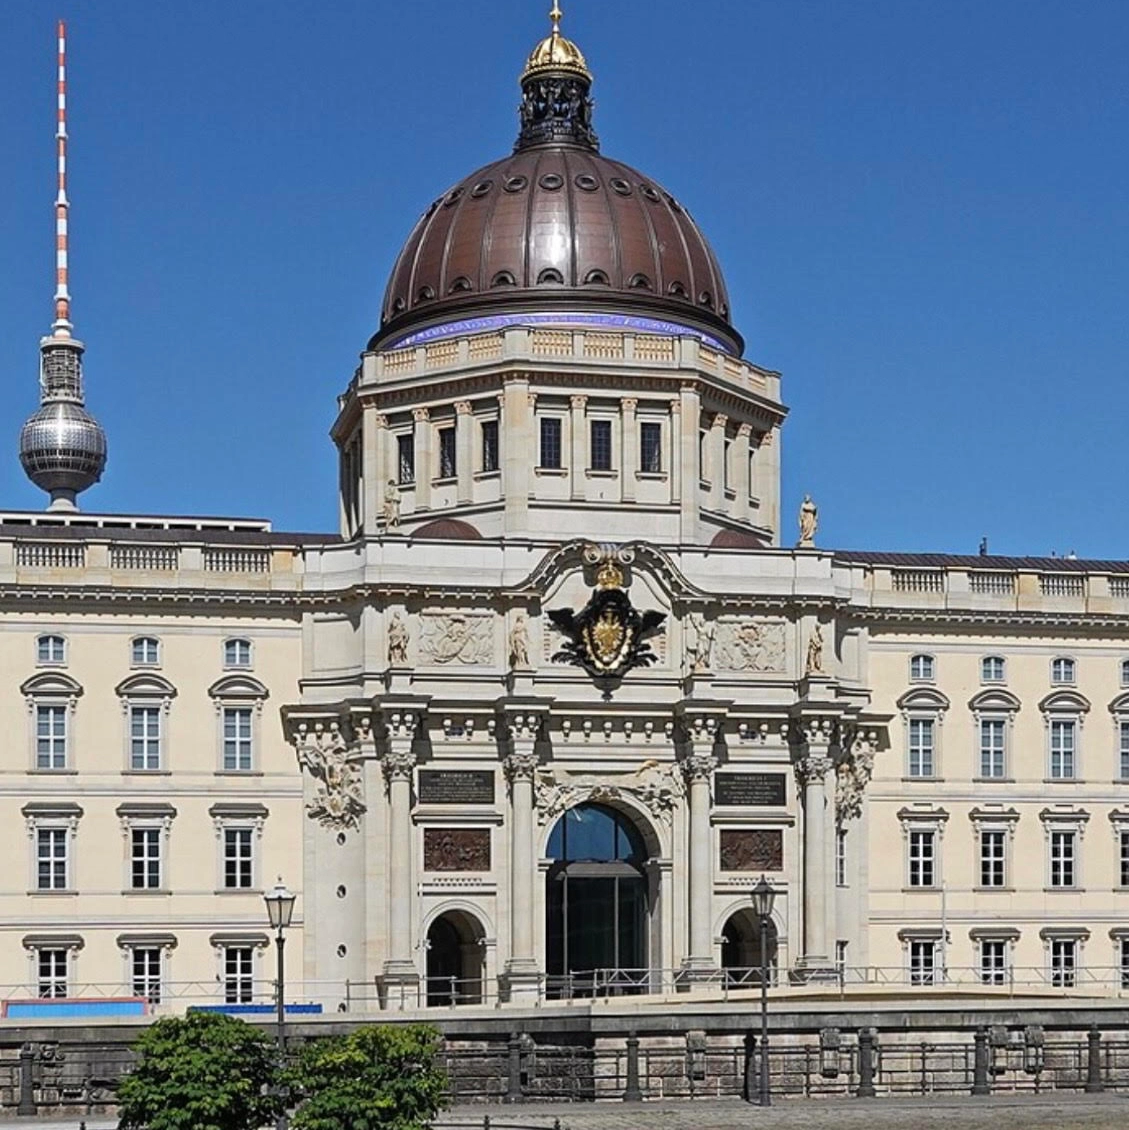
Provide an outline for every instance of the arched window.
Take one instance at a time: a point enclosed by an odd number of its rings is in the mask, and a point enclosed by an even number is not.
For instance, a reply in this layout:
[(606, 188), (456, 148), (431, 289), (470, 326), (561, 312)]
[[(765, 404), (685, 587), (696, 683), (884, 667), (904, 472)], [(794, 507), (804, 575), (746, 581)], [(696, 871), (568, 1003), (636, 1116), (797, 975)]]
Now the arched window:
[(1051, 685), (1074, 685), (1076, 678), (1076, 665), (1074, 659), (1066, 657), (1055, 657), (1051, 663)]
[(66, 642), (64, 636), (53, 634), (46, 634), (38, 637), (36, 649), (36, 663), (41, 666), (63, 666), (66, 662)]
[(933, 656), (926, 654), (918, 654), (911, 657), (910, 664), (910, 680), (916, 682), (932, 682), (935, 677), (935, 662)]
[(134, 638), (131, 642), (131, 665), (135, 667), (143, 666), (148, 667), (158, 666), (160, 662), (160, 641), (154, 637), (143, 636)]
[(1000, 656), (986, 656), (981, 661), (981, 683), (1001, 683), (1005, 681), (1005, 659)]
[(244, 638), (233, 638), (224, 641), (223, 660), (223, 667), (230, 669), (249, 669), (252, 665), (252, 649), (251, 640)]
[(625, 814), (607, 806), (588, 803), (567, 810), (550, 833), (546, 853), (552, 862), (546, 876), (546, 942), (550, 992), (556, 996), (589, 996), (613, 981), (623, 991), (644, 991), (649, 982), (647, 933), (650, 899), (648, 876), (643, 868), (649, 855), (641, 832)]

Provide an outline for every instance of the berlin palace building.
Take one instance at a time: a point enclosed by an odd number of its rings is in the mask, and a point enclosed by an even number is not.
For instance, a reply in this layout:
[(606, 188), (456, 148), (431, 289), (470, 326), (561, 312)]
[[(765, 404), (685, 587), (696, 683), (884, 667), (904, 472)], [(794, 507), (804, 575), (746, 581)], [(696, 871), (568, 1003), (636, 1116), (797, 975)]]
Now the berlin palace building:
[[(614, 990), (648, 995), (758, 982), (762, 948), (780, 984), (826, 980), (919, 993), (939, 984), (1119, 993), (1129, 977), (1129, 562), (834, 551), (820, 544), (816, 503), (781, 514), (782, 375), (746, 358), (717, 258), (685, 205), (649, 176), (604, 154), (593, 123), (590, 69), (553, 12), (551, 30), (524, 63), (515, 147), (435, 195), (391, 264), (380, 321), (338, 397), (339, 530), (287, 535), (260, 521), (109, 515), (78, 510), (77, 497), (103, 474), (107, 438), (87, 407), (67, 284), (65, 53), (60, 29), (59, 270), (54, 323), (41, 344), (41, 405), (21, 431), (21, 464), (50, 500), (45, 511), (0, 514), (0, 709), (4, 731), (0, 968), (6, 997), (135, 996), (158, 1010), (271, 1001), (274, 967), (262, 894), (281, 874), (299, 898), (285, 953), (291, 994), (331, 1011), (543, 1001)], [(757, 918), (750, 893), (763, 875), (776, 891), (771, 918)]]

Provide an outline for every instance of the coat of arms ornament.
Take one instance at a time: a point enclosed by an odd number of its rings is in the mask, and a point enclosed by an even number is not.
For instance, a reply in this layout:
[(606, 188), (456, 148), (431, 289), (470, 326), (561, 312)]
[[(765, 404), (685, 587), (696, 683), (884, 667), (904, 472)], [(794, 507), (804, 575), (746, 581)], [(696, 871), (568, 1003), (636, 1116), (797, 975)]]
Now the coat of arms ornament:
[(552, 657), (554, 661), (584, 667), (601, 686), (605, 700), (610, 697), (612, 688), (631, 668), (648, 666), (658, 659), (647, 640), (657, 632), (665, 619), (665, 612), (636, 610), (624, 589), (624, 566), (630, 563), (632, 556), (629, 550), (591, 546), (585, 550), (585, 560), (596, 567), (596, 587), (586, 606), (577, 613), (570, 609), (548, 610), (548, 617), (568, 641)]

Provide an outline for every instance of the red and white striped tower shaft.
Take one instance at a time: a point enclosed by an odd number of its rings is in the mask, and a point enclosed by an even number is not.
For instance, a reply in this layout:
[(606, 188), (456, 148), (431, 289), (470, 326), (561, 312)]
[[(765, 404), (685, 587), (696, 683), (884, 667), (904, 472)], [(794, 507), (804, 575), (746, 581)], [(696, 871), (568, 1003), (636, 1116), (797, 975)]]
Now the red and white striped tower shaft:
[(57, 192), (55, 205), (56, 219), (56, 268), (55, 319), (52, 326), (52, 337), (67, 338), (71, 337), (70, 298), (68, 286), (68, 216), (69, 204), (66, 188), (67, 171), (66, 86), (66, 26), (60, 19), (57, 26), (57, 125), (56, 134), (57, 156)]

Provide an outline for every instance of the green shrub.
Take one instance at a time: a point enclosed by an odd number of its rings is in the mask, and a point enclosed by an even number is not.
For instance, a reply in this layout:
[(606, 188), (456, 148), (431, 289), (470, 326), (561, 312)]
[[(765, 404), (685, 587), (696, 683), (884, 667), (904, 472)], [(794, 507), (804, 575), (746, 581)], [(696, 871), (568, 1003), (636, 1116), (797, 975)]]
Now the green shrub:
[(279, 1100), (270, 1091), (279, 1083), (275, 1049), (269, 1037), (244, 1021), (217, 1013), (193, 1012), (184, 1017), (160, 1019), (141, 1036), (134, 1047), (140, 1058), (136, 1068), (122, 1080), (119, 1089), (119, 1130), (257, 1130), (275, 1118)]
[(313, 1041), (303, 1047), (296, 1071), (296, 1082), (304, 1098), (291, 1119), (293, 1130), (418, 1130), (426, 1125), (445, 1104), (446, 1075), (434, 1062), (442, 1040), (437, 1030), (426, 1025), (376, 1025), (360, 1028), (346, 1036)]

